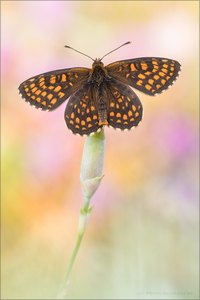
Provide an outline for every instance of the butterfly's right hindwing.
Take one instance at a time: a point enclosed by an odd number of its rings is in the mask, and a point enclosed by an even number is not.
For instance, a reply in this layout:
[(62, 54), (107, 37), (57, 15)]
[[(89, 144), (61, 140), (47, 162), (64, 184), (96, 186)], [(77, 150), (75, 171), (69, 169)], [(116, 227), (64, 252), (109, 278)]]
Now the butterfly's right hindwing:
[(67, 126), (74, 134), (85, 135), (89, 135), (94, 132), (99, 131), (102, 126), (99, 125), (99, 118), (97, 109), (96, 104), (92, 95), (93, 90), (92, 92), (93, 87), (88, 83), (87, 83), (82, 87), (75, 93), (71, 96), (67, 104), (67, 106), (65, 112), (65, 119)]

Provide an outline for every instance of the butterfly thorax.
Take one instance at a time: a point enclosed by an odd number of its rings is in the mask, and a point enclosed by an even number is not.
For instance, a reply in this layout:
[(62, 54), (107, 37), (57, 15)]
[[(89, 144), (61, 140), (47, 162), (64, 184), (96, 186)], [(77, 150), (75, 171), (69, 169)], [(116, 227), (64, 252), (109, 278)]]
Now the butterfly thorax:
[(99, 124), (100, 125), (106, 125), (108, 124), (107, 107), (106, 94), (105, 96), (104, 89), (105, 81), (109, 78), (108, 75), (107, 71), (104, 66), (100, 59), (96, 59), (93, 64), (92, 67), (88, 82), (91, 84), (92, 96), (92, 98), (96, 107), (98, 112)]
[(107, 72), (107, 71), (104, 66), (100, 59), (96, 59), (93, 64), (92, 67), (91, 72), (89, 78), (89, 82), (98, 86), (100, 86), (100, 85), (108, 75)]

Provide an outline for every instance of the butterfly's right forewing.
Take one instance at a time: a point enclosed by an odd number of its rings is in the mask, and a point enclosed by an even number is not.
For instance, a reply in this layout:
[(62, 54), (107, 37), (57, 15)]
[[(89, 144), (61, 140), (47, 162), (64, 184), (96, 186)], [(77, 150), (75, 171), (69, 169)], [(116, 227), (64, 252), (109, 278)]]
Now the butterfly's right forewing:
[(68, 97), (79, 89), (87, 80), (89, 75), (90, 69), (84, 68), (72, 68), (70, 69), (56, 70), (38, 75), (31, 78), (21, 83), (19, 87), (19, 91), (23, 99), (28, 102), (32, 105), (43, 110), (53, 110), (63, 103)]

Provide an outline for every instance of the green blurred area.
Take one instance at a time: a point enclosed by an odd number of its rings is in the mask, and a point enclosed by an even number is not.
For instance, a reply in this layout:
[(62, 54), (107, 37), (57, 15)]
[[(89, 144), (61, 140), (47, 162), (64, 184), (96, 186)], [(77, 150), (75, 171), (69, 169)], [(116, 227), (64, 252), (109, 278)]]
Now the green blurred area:
[(84, 138), (73, 136), (67, 129), (63, 117), (65, 105), (51, 113), (35, 110), (22, 101), (17, 93), (18, 84), (36, 74), (55, 69), (82, 66), (91, 67), (91, 62), (84, 57), (62, 47), (67, 44), (94, 57), (101, 56), (129, 39), (134, 43), (105, 58), (105, 64), (127, 58), (150, 56), (168, 57), (180, 61), (182, 68), (180, 77), (171, 89), (154, 99), (136, 91), (144, 107), (144, 117), (137, 130), (129, 132), (120, 132), (106, 128), (106, 155), (104, 172), (105, 176), (92, 201), (93, 211), (71, 278), (68, 299), (199, 299), (198, 282), (199, 278), (198, 265), (199, 216), (198, 211), (198, 176), (199, 154), (198, 149), (199, 129), (198, 124), (199, 44), (198, 13), (199, 3), (195, 1), (28, 1), (2, 1), (2, 10), (2, 161), (2, 299), (54, 299), (64, 275), (69, 258), (76, 239), (78, 217), (82, 199), (79, 177)]

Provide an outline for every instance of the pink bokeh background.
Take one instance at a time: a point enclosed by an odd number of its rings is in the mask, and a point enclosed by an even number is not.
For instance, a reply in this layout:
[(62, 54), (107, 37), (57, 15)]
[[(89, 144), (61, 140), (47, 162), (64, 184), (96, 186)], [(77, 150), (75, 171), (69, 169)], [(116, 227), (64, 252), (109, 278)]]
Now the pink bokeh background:
[(20, 83), (31, 76), (56, 69), (82, 66), (91, 67), (91, 60), (63, 47), (67, 44), (93, 57), (100, 57), (129, 39), (133, 43), (105, 57), (104, 64), (123, 59), (148, 56), (168, 57), (179, 61), (183, 67), (180, 77), (170, 90), (154, 98), (136, 91), (143, 105), (144, 119), (134, 131), (120, 132), (106, 128), (106, 150), (104, 172), (105, 176), (92, 201), (93, 210), (86, 235), (72, 275), (69, 294), (71, 299), (175, 299), (198, 299), (198, 134), (199, 32), (198, 1), (2, 1), (1, 22), (2, 129), (2, 297), (6, 299), (54, 299), (63, 275), (76, 237), (78, 217), (82, 199), (79, 177), (82, 152), (85, 139), (71, 134), (65, 125), (64, 114), (66, 103), (53, 112), (42, 112), (31, 107), (21, 99), (16, 90)]

